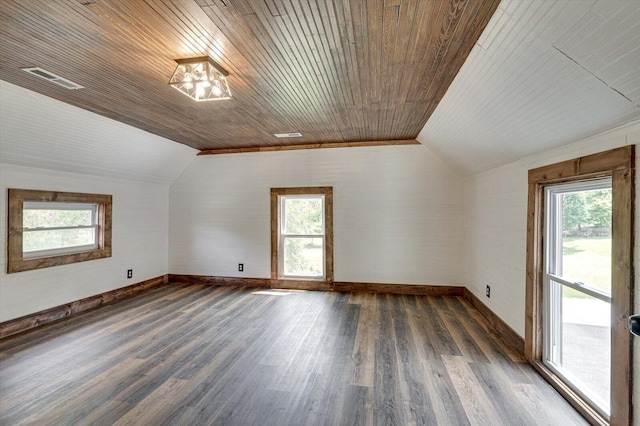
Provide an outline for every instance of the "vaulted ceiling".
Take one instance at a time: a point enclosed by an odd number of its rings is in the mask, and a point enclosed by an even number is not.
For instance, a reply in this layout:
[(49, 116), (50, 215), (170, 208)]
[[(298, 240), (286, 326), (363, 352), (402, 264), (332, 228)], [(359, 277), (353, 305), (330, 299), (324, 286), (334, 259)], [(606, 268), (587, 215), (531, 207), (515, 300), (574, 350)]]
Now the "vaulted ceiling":
[(640, 0), (503, 0), (484, 32), (437, 108), (417, 138), (423, 144), (446, 160), (462, 173), (471, 174), (480, 172), (590, 136), (640, 118)]
[[(497, 7), (500, 0), (144, 0), (24, 0), (0, 2), (0, 79), (200, 150), (228, 151), (290, 144), (331, 143), (339, 145), (363, 141), (397, 141), (414, 140), (438, 105)], [(197, 103), (167, 85), (178, 59), (208, 55), (228, 70), (233, 99)], [(20, 70), (34, 65), (84, 86), (82, 90), (68, 90)], [(274, 133), (302, 132), (303, 138), (276, 140)]]

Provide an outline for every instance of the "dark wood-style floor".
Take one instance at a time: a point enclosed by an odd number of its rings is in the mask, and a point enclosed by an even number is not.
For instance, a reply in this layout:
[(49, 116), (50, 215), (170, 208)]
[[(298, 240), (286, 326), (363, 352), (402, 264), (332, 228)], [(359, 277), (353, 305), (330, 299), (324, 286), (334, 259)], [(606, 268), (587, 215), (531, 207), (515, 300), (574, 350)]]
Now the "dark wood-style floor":
[(0, 425), (36, 424), (75, 425), (137, 424), (144, 425), (327, 425), (585, 425), (585, 421), (511, 349), (504, 346), (491, 332), (482, 317), (462, 298), (309, 292), (264, 291), (200, 285), (173, 284), (0, 342)]

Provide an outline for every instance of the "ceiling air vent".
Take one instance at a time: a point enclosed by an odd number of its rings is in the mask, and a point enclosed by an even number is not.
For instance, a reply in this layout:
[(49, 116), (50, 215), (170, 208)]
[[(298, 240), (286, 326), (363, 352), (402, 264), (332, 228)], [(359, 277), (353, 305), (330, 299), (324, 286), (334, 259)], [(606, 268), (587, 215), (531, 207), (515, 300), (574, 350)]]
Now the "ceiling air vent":
[(292, 138), (301, 137), (303, 136), (302, 133), (294, 132), (292, 133), (280, 133), (274, 134), (275, 137), (280, 138)]
[(49, 72), (41, 68), (37, 67), (31, 67), (27, 68), (22, 68), (22, 70), (38, 77), (45, 79), (61, 86), (65, 88), (75, 90), (79, 89), (83, 89), (84, 87), (78, 84), (66, 79)]

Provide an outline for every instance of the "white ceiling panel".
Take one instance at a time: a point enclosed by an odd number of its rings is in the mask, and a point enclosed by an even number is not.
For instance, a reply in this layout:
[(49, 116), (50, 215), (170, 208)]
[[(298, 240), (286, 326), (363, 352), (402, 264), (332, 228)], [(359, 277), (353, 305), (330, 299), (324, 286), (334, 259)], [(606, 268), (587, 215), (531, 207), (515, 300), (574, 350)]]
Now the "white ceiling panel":
[(632, 0), (534, 0), (504, 0), (434, 113), (416, 139), (440, 154), (463, 173), (477, 173), (516, 160), (521, 157), (554, 148), (640, 117), (640, 1)]
[(0, 80), (0, 163), (14, 164), (69, 172), (167, 184), (171, 183), (197, 154), (197, 150), (161, 137), (5, 82)]

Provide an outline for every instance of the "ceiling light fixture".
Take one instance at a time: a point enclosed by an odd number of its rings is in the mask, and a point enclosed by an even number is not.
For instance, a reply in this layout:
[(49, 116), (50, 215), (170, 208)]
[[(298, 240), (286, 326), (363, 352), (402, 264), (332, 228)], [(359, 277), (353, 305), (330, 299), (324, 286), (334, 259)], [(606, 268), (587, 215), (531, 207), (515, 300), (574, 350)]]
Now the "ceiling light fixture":
[(217, 63), (208, 56), (193, 58), (175, 60), (178, 64), (169, 82), (170, 85), (193, 99), (197, 101), (203, 101), (227, 99), (231, 99), (231, 94), (226, 77), (230, 74)]

